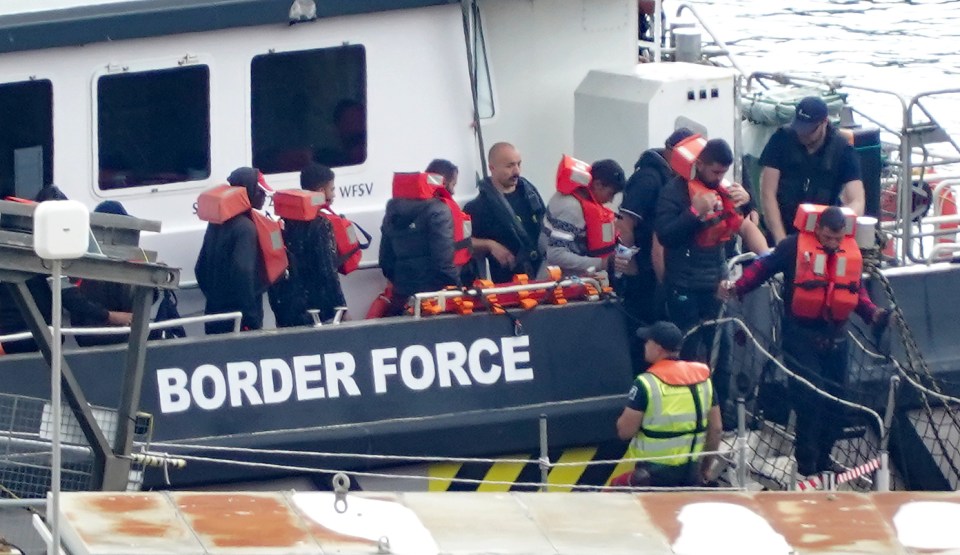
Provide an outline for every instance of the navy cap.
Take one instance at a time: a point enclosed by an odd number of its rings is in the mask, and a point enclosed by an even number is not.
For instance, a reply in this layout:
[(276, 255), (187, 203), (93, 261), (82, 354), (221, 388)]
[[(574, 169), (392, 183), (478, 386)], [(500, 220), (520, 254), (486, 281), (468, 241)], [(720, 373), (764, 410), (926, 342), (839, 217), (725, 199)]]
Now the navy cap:
[(684, 337), (680, 329), (675, 325), (669, 322), (663, 321), (659, 321), (650, 326), (638, 329), (636, 333), (637, 337), (644, 340), (651, 340), (667, 351), (674, 352), (679, 351)]
[(828, 109), (826, 103), (819, 97), (810, 96), (804, 98), (797, 104), (795, 117), (791, 127), (798, 133), (805, 135), (810, 133), (823, 121), (828, 117)]

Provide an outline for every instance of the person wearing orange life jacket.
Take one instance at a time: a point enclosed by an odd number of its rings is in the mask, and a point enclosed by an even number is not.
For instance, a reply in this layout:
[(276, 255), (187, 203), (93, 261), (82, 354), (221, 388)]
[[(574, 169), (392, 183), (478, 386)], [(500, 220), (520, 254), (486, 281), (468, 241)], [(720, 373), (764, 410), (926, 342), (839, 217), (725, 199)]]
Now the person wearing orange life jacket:
[(721, 415), (713, 390), (709, 369), (705, 364), (680, 360), (679, 354), (684, 334), (672, 323), (661, 321), (637, 331), (637, 336), (643, 340), (645, 361), (650, 365), (647, 370), (636, 377), (628, 395), (628, 402), (616, 424), (618, 436), (623, 440), (631, 440), (626, 458), (658, 457), (656, 460), (636, 462), (634, 470), (613, 478), (610, 485), (640, 487), (669, 487), (694, 486), (707, 481), (712, 456), (697, 457), (698, 453), (716, 451), (719, 446), (722, 429)]
[[(318, 207), (313, 207), (310, 214), (286, 214), (277, 200), (285, 192), (280, 192), (275, 197), (275, 211), (284, 221), (283, 237), (290, 259), (290, 270), (286, 279), (280, 280), (269, 289), (269, 301), (279, 327), (312, 325), (313, 321), (307, 310), (318, 309), (321, 320), (328, 320), (334, 317), (337, 307), (346, 306), (337, 271), (339, 259), (333, 224)], [(312, 163), (301, 170), (300, 179), (301, 190), (316, 193), (317, 202), (328, 208), (335, 198), (335, 176), (332, 170), (326, 166)]]
[[(782, 335), (785, 366), (823, 390), (843, 399), (848, 364), (847, 321), (853, 311), (881, 332), (889, 320), (889, 311), (875, 306), (861, 283), (862, 259), (854, 237), (855, 213), (848, 208), (820, 206), (805, 204), (798, 209), (794, 224), (800, 232), (781, 241), (772, 252), (758, 259), (744, 270), (743, 276), (734, 284), (724, 280), (718, 288), (718, 297), (742, 297), (757, 288), (774, 275), (782, 272), (784, 276)], [(795, 452), (799, 473), (805, 476), (837, 468), (830, 458), (830, 453), (844, 426), (842, 406), (793, 381), (790, 388), (793, 405), (797, 415)]]
[[(393, 197), (387, 204), (382, 229), (379, 260), (384, 276), (393, 284), (393, 295), (386, 316), (403, 314), (407, 299), (416, 293), (440, 290), (450, 286), (460, 286), (459, 269), (456, 263), (455, 225), (463, 225), (462, 213), (455, 215), (452, 207), (443, 200), (450, 195), (443, 186), (442, 175), (425, 173), (398, 173), (394, 176)], [(453, 204), (458, 213), (460, 208)]]
[[(250, 214), (246, 211), (236, 215), (221, 223), (208, 223), (199, 255), (195, 267), (195, 273), (199, 287), (206, 297), (205, 314), (212, 314), (238, 311), (242, 313), (241, 330), (254, 330), (262, 328), (263, 318), (263, 292), (267, 289), (268, 281), (264, 274), (264, 265), (256, 228)], [(227, 179), (231, 186), (245, 188), (252, 209), (262, 209), (268, 191), (259, 171), (250, 167), (242, 167), (233, 171)], [(233, 321), (207, 322), (205, 328), (207, 334), (230, 333), (233, 328)]]
[[(705, 141), (697, 135), (677, 144), (670, 162), (679, 175), (660, 192), (653, 230), (663, 247), (664, 265), (663, 289), (666, 316), (682, 330), (689, 331), (702, 322), (716, 318), (722, 305), (715, 295), (718, 283), (726, 276), (727, 244), (740, 235), (748, 249), (760, 255), (768, 250), (765, 239), (755, 224), (741, 215), (740, 210), (749, 200), (749, 194), (736, 184), (722, 186), (723, 179), (733, 162), (733, 151), (722, 138)], [(732, 405), (728, 391), (730, 383), (727, 334), (721, 329), (714, 381), (721, 406), (727, 415), (732, 413)], [(716, 327), (702, 327), (684, 342), (683, 359), (706, 361), (711, 355)], [(690, 160), (682, 167), (682, 162)]]
[(546, 277), (546, 266), (559, 266), (564, 275), (586, 275), (594, 271), (606, 270), (616, 245), (615, 213), (603, 205), (612, 201), (617, 193), (623, 191), (625, 184), (624, 171), (617, 162), (608, 159), (597, 161), (592, 166), (566, 156), (561, 161), (557, 178), (557, 192), (548, 203), (540, 239), (540, 248), (546, 252), (546, 264), (540, 269), (540, 278)]

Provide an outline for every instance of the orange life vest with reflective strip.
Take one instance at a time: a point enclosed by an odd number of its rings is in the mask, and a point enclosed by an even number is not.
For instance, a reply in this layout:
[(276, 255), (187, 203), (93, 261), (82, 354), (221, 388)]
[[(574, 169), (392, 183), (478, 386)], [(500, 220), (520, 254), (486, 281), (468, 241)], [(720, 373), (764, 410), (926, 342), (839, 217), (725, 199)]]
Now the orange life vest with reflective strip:
[(691, 199), (700, 194), (707, 193), (715, 193), (720, 199), (720, 205), (707, 215), (707, 220), (714, 222), (699, 230), (695, 237), (696, 244), (702, 248), (712, 247), (727, 242), (737, 234), (743, 221), (743, 217), (738, 213), (729, 195), (721, 186), (716, 189), (710, 189), (698, 179), (692, 179), (687, 181), (689, 195)]
[(837, 251), (828, 254), (817, 239), (814, 231), (825, 206), (804, 204), (798, 208), (794, 223), (799, 232), (797, 238), (796, 274), (793, 283), (792, 314), (801, 318), (845, 321), (859, 303), (859, 291), (863, 266), (861, 253), (855, 239), (855, 215), (849, 208), (842, 208), (847, 219), (844, 237)]
[(288, 268), (289, 262), (282, 236), (282, 227), (280, 222), (260, 213), (252, 208), (247, 192), (244, 187), (224, 184), (204, 192), (198, 197), (197, 214), (201, 220), (216, 224), (222, 224), (240, 214), (247, 213), (255, 225), (259, 249), (263, 263), (264, 274), (269, 284), (276, 282)]
[[(338, 270), (341, 274), (346, 275), (357, 269), (362, 259), (362, 251), (369, 246), (371, 238), (369, 234), (349, 219), (332, 211), (329, 204), (325, 204), (320, 210), (319, 215), (325, 217), (332, 225), (338, 256)], [(361, 242), (357, 234), (358, 229), (364, 237), (366, 242)]]
[(581, 206), (585, 222), (586, 244), (585, 256), (604, 258), (610, 255), (615, 249), (617, 238), (615, 227), (616, 214), (596, 200), (589, 188), (591, 180), (591, 166), (577, 159), (564, 155), (558, 168), (557, 179), (557, 191), (575, 198)]
[(443, 177), (438, 174), (422, 172), (418, 173), (395, 173), (393, 185), (393, 198), (401, 198), (425, 200), (437, 199), (444, 203), (450, 211), (453, 222), (454, 264), (459, 267), (468, 263), (471, 259), (472, 221), (470, 216), (463, 211), (443, 185)]

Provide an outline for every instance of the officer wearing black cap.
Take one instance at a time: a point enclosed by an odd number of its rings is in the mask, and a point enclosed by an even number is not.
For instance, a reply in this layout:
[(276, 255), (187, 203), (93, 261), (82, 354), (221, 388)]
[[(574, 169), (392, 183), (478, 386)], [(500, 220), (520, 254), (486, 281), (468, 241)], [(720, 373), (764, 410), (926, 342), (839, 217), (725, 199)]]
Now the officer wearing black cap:
[(713, 391), (709, 368), (703, 363), (681, 361), (678, 357), (684, 336), (676, 325), (662, 321), (637, 331), (637, 336), (645, 341), (645, 359), (650, 365), (647, 371), (637, 376), (628, 395), (628, 402), (617, 422), (618, 437), (631, 442), (625, 458), (651, 460), (638, 462), (634, 470), (617, 477), (610, 484), (616, 486), (656, 486), (660, 487), (693, 486), (707, 480), (711, 456), (697, 457), (702, 451), (713, 452), (718, 448), (722, 431), (721, 415)]
[(760, 188), (765, 224), (776, 244), (795, 231), (792, 223), (799, 204), (842, 205), (850, 208), (858, 215), (863, 215), (865, 196), (858, 159), (853, 148), (828, 121), (828, 107), (822, 98), (811, 96), (802, 99), (797, 105), (793, 123), (776, 131), (763, 150), (759, 163), (762, 168)]

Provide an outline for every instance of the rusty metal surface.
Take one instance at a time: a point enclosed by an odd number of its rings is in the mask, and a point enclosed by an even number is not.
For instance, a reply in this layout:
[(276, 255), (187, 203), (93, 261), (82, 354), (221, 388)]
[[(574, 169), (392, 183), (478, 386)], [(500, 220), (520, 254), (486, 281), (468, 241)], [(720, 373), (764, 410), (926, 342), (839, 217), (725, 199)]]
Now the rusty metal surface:
[(115, 555), (203, 554), (204, 550), (169, 499), (163, 493), (107, 493), (91, 492), (64, 494), (61, 499), (61, 506), (64, 542), (72, 553), (77, 555), (92, 554)]
[(64, 495), (65, 536), (81, 548), (69, 547), (77, 555), (196, 553), (225, 554), (371, 554), (385, 548), (395, 555), (564, 554), (618, 554), (794, 553), (798, 555), (842, 554), (960, 554), (960, 493), (791, 493), (683, 492), (631, 494), (613, 493), (489, 493), (460, 492), (387, 494), (351, 493), (337, 511), (333, 493), (76, 493)]
[(176, 492), (169, 495), (184, 518), (189, 524), (207, 553), (214, 554), (255, 553), (259, 555), (287, 555), (302, 554), (306, 555), (323, 553), (282, 493), (190, 493)]

